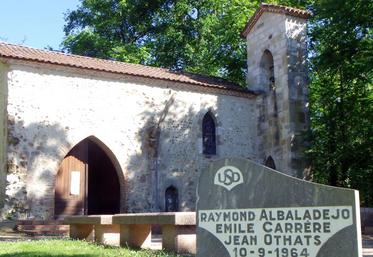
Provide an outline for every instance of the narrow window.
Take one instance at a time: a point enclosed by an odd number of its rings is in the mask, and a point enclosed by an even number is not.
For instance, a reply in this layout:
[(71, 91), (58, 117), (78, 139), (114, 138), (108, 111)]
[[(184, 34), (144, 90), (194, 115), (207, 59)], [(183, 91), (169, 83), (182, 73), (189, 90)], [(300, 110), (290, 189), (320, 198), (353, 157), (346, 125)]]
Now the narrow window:
[(165, 192), (165, 211), (168, 212), (177, 212), (179, 208), (178, 207), (179, 203), (178, 202), (178, 192), (176, 188), (172, 186), (171, 186), (167, 188)]
[(210, 155), (215, 155), (216, 153), (216, 132), (215, 123), (213, 118), (209, 112), (207, 113), (206, 113), (203, 119), (202, 126), (202, 136), (203, 150), (203, 154)]
[(275, 163), (272, 157), (270, 156), (266, 159), (265, 166), (266, 166), (272, 169), (276, 169)]

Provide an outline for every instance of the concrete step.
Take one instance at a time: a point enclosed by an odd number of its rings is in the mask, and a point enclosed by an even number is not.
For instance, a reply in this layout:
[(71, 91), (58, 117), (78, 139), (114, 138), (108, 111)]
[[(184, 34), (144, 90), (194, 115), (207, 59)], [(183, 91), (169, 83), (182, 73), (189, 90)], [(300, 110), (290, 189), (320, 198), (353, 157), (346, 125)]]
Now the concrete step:
[(63, 220), (18, 220), (17, 223), (17, 225), (64, 225), (64, 224)]
[(33, 230), (24, 230), (22, 232), (30, 236), (48, 236), (63, 237), (67, 236), (69, 232), (68, 230)]
[(63, 224), (63, 221), (57, 220), (18, 220), (17, 223), (16, 227), (16, 231), (23, 233), (30, 236), (50, 236), (63, 237), (68, 235), (69, 231), (69, 226)]
[(17, 225), (16, 227), (18, 231), (29, 230), (68, 230), (69, 228), (69, 226), (67, 225)]
[(372, 248), (373, 250), (373, 240), (363, 240), (363, 247), (366, 248)]
[(362, 235), (363, 253), (363, 257), (373, 257), (373, 236), (371, 235)]

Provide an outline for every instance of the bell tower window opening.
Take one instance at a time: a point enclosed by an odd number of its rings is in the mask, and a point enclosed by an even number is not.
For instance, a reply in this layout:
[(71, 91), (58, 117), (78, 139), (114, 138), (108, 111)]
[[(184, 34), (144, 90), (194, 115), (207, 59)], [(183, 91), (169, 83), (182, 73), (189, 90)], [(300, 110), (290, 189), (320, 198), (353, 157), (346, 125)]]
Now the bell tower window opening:
[(271, 91), (275, 90), (275, 85), (274, 66), (274, 62), (272, 53), (268, 50), (264, 50), (260, 63), (261, 77), (261, 81), (260, 81), (263, 86), (265, 90), (269, 90)]

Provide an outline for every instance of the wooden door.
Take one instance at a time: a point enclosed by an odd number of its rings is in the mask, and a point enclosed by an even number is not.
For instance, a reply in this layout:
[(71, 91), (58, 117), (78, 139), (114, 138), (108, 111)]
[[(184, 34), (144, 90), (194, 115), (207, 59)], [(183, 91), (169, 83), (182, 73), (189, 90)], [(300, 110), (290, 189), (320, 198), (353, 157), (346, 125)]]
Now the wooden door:
[(55, 192), (55, 217), (62, 217), (68, 215), (82, 215), (87, 214), (87, 204), (88, 192), (87, 188), (88, 174), (88, 145), (84, 141), (72, 149), (64, 159), (61, 164), (57, 174)]

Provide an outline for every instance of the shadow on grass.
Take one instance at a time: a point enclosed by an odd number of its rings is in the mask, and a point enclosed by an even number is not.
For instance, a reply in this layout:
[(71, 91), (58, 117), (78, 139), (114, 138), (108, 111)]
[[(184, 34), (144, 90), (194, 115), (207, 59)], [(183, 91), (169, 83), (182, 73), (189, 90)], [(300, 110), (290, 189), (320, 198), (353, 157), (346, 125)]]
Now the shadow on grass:
[(77, 257), (97, 257), (97, 255), (95, 254), (52, 254), (44, 252), (34, 251), (20, 251), (18, 252), (14, 252), (7, 254), (0, 254), (0, 257), (45, 257), (49, 256), (58, 257), (66, 257), (70, 256)]
[(0, 242), (0, 257), (45, 257), (49, 256), (56, 257), (100, 257), (104, 256), (141, 257), (193, 257), (196, 255), (177, 255), (177, 254), (165, 251), (138, 249), (131, 249), (122, 247), (103, 245), (85, 241), (65, 239), (44, 239), (44, 240), (10, 242)]

